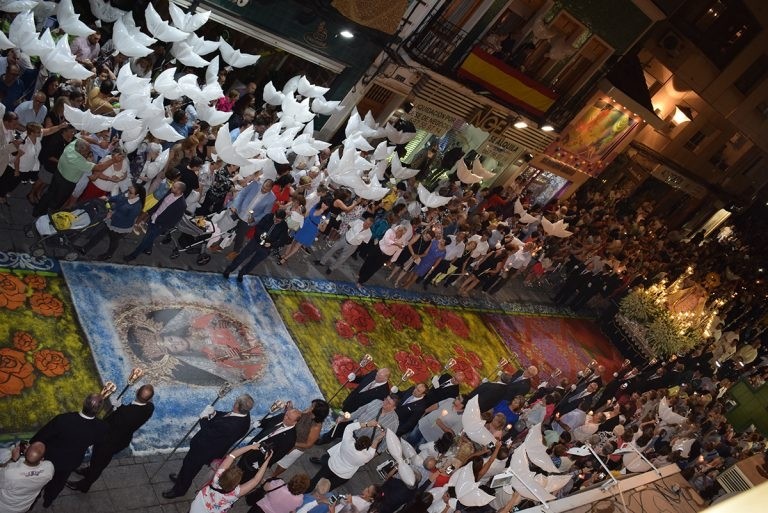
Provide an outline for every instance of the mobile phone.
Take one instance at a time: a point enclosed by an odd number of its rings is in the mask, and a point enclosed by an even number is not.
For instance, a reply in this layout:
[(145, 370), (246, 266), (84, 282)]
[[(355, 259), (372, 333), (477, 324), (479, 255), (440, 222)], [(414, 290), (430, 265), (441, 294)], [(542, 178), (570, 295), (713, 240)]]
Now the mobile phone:
[(453, 465), (449, 465), (445, 470), (445, 474), (447, 475), (451, 475), (454, 472), (455, 468)]
[(30, 444), (29, 440), (23, 440), (19, 442), (19, 444), (20, 454), (24, 454), (28, 448)]
[(338, 497), (335, 495), (330, 495), (328, 498), (328, 503), (329, 505), (333, 505), (337, 503), (339, 501), (339, 497)]

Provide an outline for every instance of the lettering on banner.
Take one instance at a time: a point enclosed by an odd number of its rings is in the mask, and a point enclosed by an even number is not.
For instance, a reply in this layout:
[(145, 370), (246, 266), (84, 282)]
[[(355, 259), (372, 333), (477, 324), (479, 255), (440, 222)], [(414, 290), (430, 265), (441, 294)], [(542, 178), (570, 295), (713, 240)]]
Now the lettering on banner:
[(507, 128), (514, 122), (514, 116), (509, 115), (505, 116), (499, 113), (493, 112), (491, 106), (479, 106), (471, 113), (468, 122), (474, 126), (492, 134), (502, 135)]
[(452, 128), (456, 117), (440, 109), (435, 108), (428, 104), (424, 103), (416, 103), (413, 108), (409, 113), (409, 120), (419, 129), (437, 135), (442, 135)]
[(517, 144), (503, 137), (495, 135), (491, 135), (487, 140), (480, 153), (482, 153), (495, 159), (500, 162), (505, 162), (510, 161), (519, 155), (522, 150)]

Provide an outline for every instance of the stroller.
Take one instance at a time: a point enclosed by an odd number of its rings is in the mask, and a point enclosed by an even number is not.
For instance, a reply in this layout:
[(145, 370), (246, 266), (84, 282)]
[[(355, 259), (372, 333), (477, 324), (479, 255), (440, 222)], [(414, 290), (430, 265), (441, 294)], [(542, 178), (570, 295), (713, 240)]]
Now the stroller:
[(35, 231), (41, 237), (30, 246), (30, 253), (37, 258), (46, 255), (46, 242), (50, 241), (54, 248), (52, 256), (56, 256), (56, 249), (65, 249), (64, 259), (68, 261), (75, 261), (80, 255), (74, 245), (74, 241), (85, 232), (103, 222), (107, 215), (109, 209), (107, 203), (99, 199), (95, 199), (73, 207), (74, 208), (40, 216), (34, 224), (25, 228), (25, 235), (30, 238), (35, 237)]
[[(176, 259), (183, 252), (191, 254), (198, 252), (197, 265), (206, 265), (212, 257), (205, 251), (216, 243), (222, 248), (229, 246), (234, 241), (234, 235), (237, 225), (237, 221), (232, 219), (227, 210), (207, 216), (199, 216), (185, 215), (174, 229), (169, 232), (167, 236), (173, 244), (173, 249), (169, 258)], [(173, 233), (178, 233), (177, 237), (173, 237)]]

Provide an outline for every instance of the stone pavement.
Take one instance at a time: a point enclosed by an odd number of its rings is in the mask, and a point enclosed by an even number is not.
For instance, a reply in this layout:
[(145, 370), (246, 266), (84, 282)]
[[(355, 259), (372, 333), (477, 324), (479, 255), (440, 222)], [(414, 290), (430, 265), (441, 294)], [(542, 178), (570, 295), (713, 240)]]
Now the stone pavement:
[[(126, 456), (114, 459), (110, 465), (93, 485), (87, 494), (65, 488), (50, 508), (43, 508), (41, 498), (29, 512), (74, 513), (187, 513), (196, 493), (212, 476), (212, 472), (206, 467), (200, 472), (186, 496), (169, 500), (162, 497), (162, 492), (170, 488), (171, 484), (168, 474), (179, 470), (184, 453), (176, 454), (157, 472), (166, 455), (160, 455), (141, 457)], [(371, 483), (380, 483), (381, 479), (376, 472), (376, 466), (387, 458), (380, 455), (356, 474), (353, 480), (336, 491), (340, 493), (358, 493)], [(286, 480), (295, 474), (305, 471), (311, 478), (319, 467), (308, 460), (311, 455), (321, 456), (326, 449), (317, 447), (310, 450), (282, 475)], [(230, 511), (234, 513), (245, 513), (249, 507), (242, 498)], [(76, 481), (80, 477), (73, 473), (71, 478)], [(157, 473), (150, 484), (150, 477)]]

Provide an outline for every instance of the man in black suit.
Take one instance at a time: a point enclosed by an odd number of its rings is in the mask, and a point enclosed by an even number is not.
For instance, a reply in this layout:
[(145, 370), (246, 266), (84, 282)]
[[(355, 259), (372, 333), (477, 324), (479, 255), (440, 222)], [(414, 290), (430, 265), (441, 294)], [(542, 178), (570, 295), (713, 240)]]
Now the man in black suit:
[(200, 421), (200, 429), (190, 441), (190, 449), (183, 461), (182, 466), (178, 474), (170, 474), (170, 479), (175, 483), (172, 488), (162, 493), (163, 497), (169, 499), (182, 496), (187, 492), (194, 478), (203, 466), (215, 459), (222, 458), (233, 444), (246, 435), (250, 425), (250, 417), (249, 413), (253, 406), (254, 402), (250, 395), (245, 394), (238, 397), (235, 401), (231, 412), (217, 411), (208, 411), (210, 407), (206, 408)]
[(465, 406), (470, 399), (476, 395), (478, 396), (478, 405), (481, 411), (487, 411), (492, 409), (500, 402), (505, 400), (510, 402), (516, 395), (525, 395), (530, 389), (530, 378), (536, 375), (539, 372), (535, 366), (529, 366), (528, 368), (519, 370), (513, 374), (502, 373), (498, 382), (488, 382), (482, 383), (463, 398)]
[(296, 443), (296, 425), (302, 414), (301, 410), (289, 406), (283, 415), (275, 415), (268, 418), (260, 425), (261, 429), (251, 440), (249, 444), (260, 444), (261, 450), (250, 451), (240, 458), (238, 465), (243, 472), (241, 483), (244, 483), (253, 478), (264, 461), (267, 453), (271, 450), (273, 455), (268, 464), (269, 467), (281, 459), (293, 449)]
[(254, 236), (225, 269), (223, 275), (225, 279), (229, 279), (229, 274), (242, 265), (237, 276), (237, 281), (242, 282), (244, 276), (260, 263), (266, 259), (272, 251), (278, 250), (288, 236), (288, 226), (285, 220), (287, 213), (283, 210), (279, 210), (273, 214), (266, 214), (256, 225), (257, 236)]
[(564, 415), (574, 410), (582, 404), (589, 404), (591, 406), (598, 388), (598, 384), (595, 382), (590, 382), (584, 390), (578, 393), (573, 393), (560, 402), (554, 411), (561, 413), (559, 414)]
[(433, 378), (432, 386), (426, 394), (425, 401), (425, 406), (427, 408), (445, 399), (458, 397), (459, 393), (459, 383), (457, 378), (446, 373), (441, 375), (435, 379)]
[(184, 196), (186, 185), (180, 181), (176, 181), (172, 186), (170, 190), (153, 208), (149, 210), (149, 221), (147, 225), (147, 231), (144, 237), (137, 247), (130, 253), (124, 257), (124, 261), (129, 262), (133, 260), (142, 252), (148, 255), (152, 253), (152, 247), (156, 238), (174, 228), (182, 218), (186, 210), (186, 204)]
[(531, 390), (531, 379), (537, 375), (538, 371), (537, 367), (531, 365), (524, 369), (520, 369), (511, 376), (507, 386), (507, 389), (504, 398), (505, 400), (510, 401), (520, 395), (525, 396)]
[(49, 507), (64, 487), (71, 472), (77, 468), (81, 463), (88, 447), (101, 441), (106, 434), (108, 429), (107, 424), (96, 417), (103, 405), (103, 397), (99, 394), (90, 394), (85, 400), (81, 412), (71, 412), (58, 415), (41, 428), (38, 432), (30, 441), (31, 443), (40, 442), (44, 443), (46, 448), (45, 457), (54, 464), (55, 472), (53, 478), (43, 489), (43, 507)]
[(136, 398), (131, 404), (118, 406), (116, 410), (106, 417), (105, 420), (109, 428), (107, 434), (100, 443), (95, 443), (89, 467), (76, 471), (85, 477), (81, 480), (76, 482), (67, 481), (67, 486), (72, 489), (87, 493), (92, 485), (100, 476), (103, 471), (110, 463), (114, 455), (126, 448), (130, 445), (134, 432), (147, 422), (151, 417), (154, 411), (154, 405), (151, 401), (154, 394), (153, 385), (147, 384), (137, 389)]
[(426, 397), (427, 386), (423, 383), (419, 383), (406, 390), (397, 394), (399, 401), (399, 405), (395, 410), (399, 422), (396, 433), (399, 437), (410, 432), (415, 427), (427, 408)]
[(376, 371), (372, 371), (362, 376), (356, 377), (351, 381), (358, 385), (347, 397), (342, 404), (342, 410), (345, 412), (352, 412), (372, 401), (376, 399), (384, 400), (390, 393), (390, 387), (388, 383), (391, 372), (388, 368), (381, 368)]

